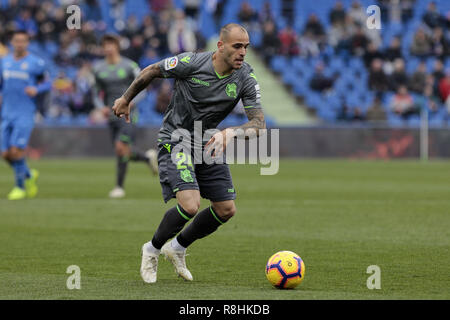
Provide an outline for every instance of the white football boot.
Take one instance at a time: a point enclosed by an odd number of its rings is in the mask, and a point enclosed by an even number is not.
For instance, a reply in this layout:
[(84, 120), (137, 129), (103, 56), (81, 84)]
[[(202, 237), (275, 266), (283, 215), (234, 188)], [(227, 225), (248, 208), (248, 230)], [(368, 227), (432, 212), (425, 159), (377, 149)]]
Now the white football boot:
[(157, 151), (154, 149), (150, 149), (146, 151), (145, 154), (149, 159), (148, 164), (151, 170), (154, 175), (158, 174), (158, 166)]
[(159, 255), (148, 253), (145, 249), (145, 243), (142, 249), (142, 259), (140, 271), (141, 276), (145, 283), (155, 283), (157, 279), (158, 256)]
[(192, 281), (194, 279), (193, 278), (189, 270), (187, 269), (185, 261), (185, 257), (186, 255), (185, 250), (182, 251), (176, 250), (171, 246), (171, 242), (169, 241), (161, 248), (161, 252), (165, 257), (167, 259), (174, 265), (175, 269), (175, 271), (179, 276), (188, 281)]
[(117, 186), (112, 190), (110, 191), (109, 196), (109, 197), (114, 199), (123, 198), (125, 195), (125, 190), (122, 188)]

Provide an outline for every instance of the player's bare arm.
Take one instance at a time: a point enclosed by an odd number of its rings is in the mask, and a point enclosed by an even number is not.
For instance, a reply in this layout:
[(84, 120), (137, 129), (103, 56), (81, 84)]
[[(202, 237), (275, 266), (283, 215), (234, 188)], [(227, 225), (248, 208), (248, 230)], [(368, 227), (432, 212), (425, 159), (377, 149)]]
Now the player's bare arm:
[(231, 127), (221, 131), (215, 134), (208, 142), (205, 146), (211, 151), (215, 150), (212, 155), (215, 156), (219, 156), (223, 152), (230, 141), (236, 137), (241, 138), (247, 138), (255, 136), (259, 136), (260, 130), (266, 128), (266, 122), (265, 122), (263, 110), (259, 108), (248, 108), (250, 109), (245, 109), (245, 111), (249, 121), (241, 126)]
[(117, 117), (125, 117), (126, 122), (130, 122), (130, 114), (133, 104), (130, 103), (133, 99), (135, 97), (150, 84), (153, 79), (162, 77), (162, 75), (158, 63), (156, 63), (144, 68), (121, 97), (115, 100), (114, 105), (112, 108), (114, 113)]

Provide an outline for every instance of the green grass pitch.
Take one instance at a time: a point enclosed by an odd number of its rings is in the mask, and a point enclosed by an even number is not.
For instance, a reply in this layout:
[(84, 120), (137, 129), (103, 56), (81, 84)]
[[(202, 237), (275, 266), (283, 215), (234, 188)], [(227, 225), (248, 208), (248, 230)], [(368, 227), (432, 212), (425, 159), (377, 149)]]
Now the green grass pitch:
[[(0, 299), (450, 299), (450, 164), (447, 160), (424, 163), (410, 161), (281, 160), (279, 174), (272, 176), (261, 176), (257, 165), (232, 165), (232, 173), (238, 196), (236, 216), (212, 235), (195, 243), (188, 249), (187, 264), (194, 277), (194, 282), (185, 282), (176, 276), (170, 263), (161, 257), (157, 283), (153, 285), (144, 284), (139, 275), (141, 245), (150, 239), (165, 211), (176, 203), (163, 204), (159, 182), (143, 164), (131, 164), (126, 182), (127, 198), (123, 200), (109, 200), (107, 194), (114, 182), (114, 159), (75, 160), (46, 159), (30, 163), (41, 172), (37, 199), (14, 202), (4, 200), (13, 183), (12, 170), (3, 162), (0, 166)], [(265, 277), (264, 270), (267, 259), (278, 250), (290, 250), (300, 254), (306, 265), (306, 275), (301, 285), (293, 290), (279, 290), (272, 288)], [(81, 290), (68, 290), (66, 268), (75, 264), (81, 268)], [(369, 265), (378, 265), (381, 269), (381, 290), (369, 290), (366, 285)]]

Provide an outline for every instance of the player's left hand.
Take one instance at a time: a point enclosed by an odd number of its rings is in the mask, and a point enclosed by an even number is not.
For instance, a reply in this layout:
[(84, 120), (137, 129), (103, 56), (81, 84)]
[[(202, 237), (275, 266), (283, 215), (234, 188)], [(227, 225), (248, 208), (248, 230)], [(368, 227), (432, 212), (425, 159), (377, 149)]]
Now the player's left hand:
[(229, 143), (235, 136), (234, 131), (228, 128), (218, 132), (206, 143), (205, 148), (206, 149), (208, 154), (212, 153), (212, 157), (214, 157), (221, 156), (225, 149)]
[(124, 117), (127, 123), (130, 123), (130, 114), (132, 106), (132, 104), (128, 103), (123, 97), (119, 97), (121, 98), (116, 99), (112, 108), (113, 111), (116, 116), (121, 118)]
[(33, 86), (28, 86), (25, 88), (25, 92), (28, 96), (32, 97), (35, 97), (37, 94), (37, 88)]

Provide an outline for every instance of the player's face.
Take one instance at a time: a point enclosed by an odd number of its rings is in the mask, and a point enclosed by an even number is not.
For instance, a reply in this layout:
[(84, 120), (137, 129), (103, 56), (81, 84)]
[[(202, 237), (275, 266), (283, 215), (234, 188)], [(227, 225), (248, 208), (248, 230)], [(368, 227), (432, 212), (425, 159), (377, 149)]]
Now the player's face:
[(18, 53), (22, 53), (26, 51), (28, 46), (29, 42), (28, 36), (24, 34), (17, 34), (15, 35), (14, 35), (11, 41), (12, 47), (13, 45), (14, 52)]
[(118, 49), (116, 44), (113, 42), (105, 41), (103, 45), (103, 49), (104, 55), (109, 56), (115, 55), (119, 53), (119, 49)]
[(238, 69), (242, 66), (249, 44), (249, 38), (247, 33), (235, 27), (230, 33), (227, 39), (223, 43), (222, 47), (224, 60), (232, 69)]

